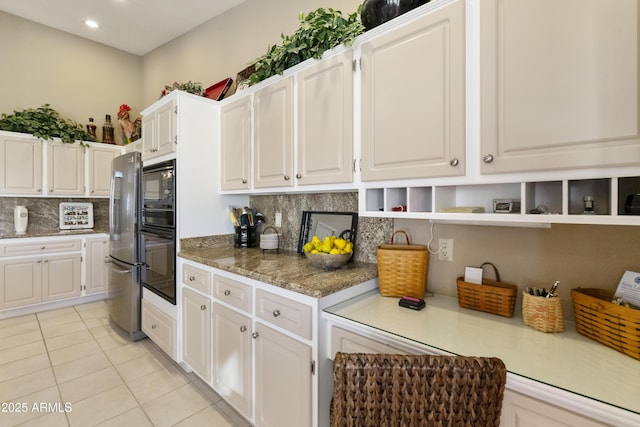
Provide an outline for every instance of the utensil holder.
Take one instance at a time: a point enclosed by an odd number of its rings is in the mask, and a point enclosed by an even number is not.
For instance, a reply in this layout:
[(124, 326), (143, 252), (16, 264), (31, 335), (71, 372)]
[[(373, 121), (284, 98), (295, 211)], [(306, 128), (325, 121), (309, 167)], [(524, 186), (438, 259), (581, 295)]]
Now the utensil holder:
[(235, 229), (234, 246), (238, 248), (251, 248), (256, 246), (256, 226), (242, 225), (244, 226), (236, 226)]
[(555, 297), (549, 298), (531, 295), (527, 292), (523, 290), (523, 302), (522, 313), (524, 324), (542, 332), (560, 332), (564, 331), (563, 311), (560, 297)]

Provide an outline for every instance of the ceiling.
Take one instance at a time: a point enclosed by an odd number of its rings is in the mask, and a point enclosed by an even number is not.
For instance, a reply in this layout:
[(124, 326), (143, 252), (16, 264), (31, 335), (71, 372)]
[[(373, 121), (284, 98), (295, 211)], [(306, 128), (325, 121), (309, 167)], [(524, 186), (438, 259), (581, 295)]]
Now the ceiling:
[[(143, 55), (241, 3), (246, 0), (19, 0), (0, 0), (0, 10), (26, 19), (137, 55)], [(101, 24), (99, 29), (91, 29), (83, 23), (88, 18)]]

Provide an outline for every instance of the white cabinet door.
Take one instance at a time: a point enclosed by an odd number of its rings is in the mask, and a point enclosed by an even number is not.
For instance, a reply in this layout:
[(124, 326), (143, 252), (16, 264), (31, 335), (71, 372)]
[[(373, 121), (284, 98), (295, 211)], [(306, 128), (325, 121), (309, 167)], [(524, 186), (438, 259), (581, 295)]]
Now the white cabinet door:
[(254, 95), (254, 188), (293, 186), (293, 182), (291, 178), (293, 167), (293, 77), (287, 77), (257, 91)]
[(297, 76), (298, 102), (297, 100), (298, 124), (296, 180), (298, 185), (342, 183), (352, 182), (353, 144), (353, 50), (349, 50), (329, 58), (299, 72)]
[(362, 181), (465, 175), (465, 1), (459, 0), (363, 43), (361, 49)]
[(144, 116), (142, 120), (142, 160), (145, 161), (175, 151), (177, 142), (176, 126), (177, 106), (176, 100), (174, 99), (160, 106), (155, 110)]
[(85, 291), (88, 294), (103, 292), (106, 290), (107, 275), (107, 270), (105, 266), (105, 258), (108, 254), (108, 237), (100, 237), (98, 238), (86, 238), (86, 263), (85, 278), (86, 276)]
[(195, 292), (187, 288), (182, 288), (182, 358), (191, 368), (207, 382), (210, 382), (211, 374), (211, 303), (210, 299)]
[(521, 394), (510, 390), (506, 388), (504, 396), (500, 425), (506, 427), (536, 427), (540, 426), (551, 427), (566, 427), (570, 426), (591, 427), (603, 427), (608, 425), (586, 417), (561, 407), (550, 404)]
[(218, 394), (229, 402), (240, 412), (247, 417), (251, 419), (252, 411), (252, 357), (251, 318), (214, 302), (213, 307), (213, 339), (212, 346), (213, 352), (212, 383)]
[(552, 3), (526, 0), (482, 0), (480, 4), (481, 22), (481, 169), (483, 173), (515, 172), (533, 170), (602, 167), (640, 163), (640, 109), (638, 25), (639, 7), (637, 0), (602, 1), (598, 0), (567, 0)]
[(251, 183), (250, 159), (251, 139), (251, 96), (245, 96), (231, 103), (224, 105), (221, 109), (221, 156), (220, 160), (221, 176), (221, 190), (229, 190), (248, 189)]
[(255, 422), (257, 426), (274, 427), (296, 427), (312, 425), (311, 413), (312, 367), (311, 348), (305, 344), (270, 328), (260, 323), (256, 323), (255, 332)]
[(104, 147), (92, 145), (88, 149), (89, 175), (89, 196), (109, 196), (110, 192), (111, 162), (114, 158), (120, 155), (120, 149), (116, 149), (105, 146)]
[(28, 258), (0, 261), (0, 309), (23, 306), (38, 303), (42, 301), (42, 257), (36, 257), (34, 258)]
[(68, 298), (81, 295), (81, 254), (68, 254), (68, 255), (44, 256), (42, 260), (43, 269), (42, 300), (47, 301)]
[(48, 195), (63, 196), (72, 195), (81, 196), (85, 194), (84, 174), (85, 170), (84, 155), (84, 148), (77, 143), (69, 144), (47, 141), (47, 177)]
[(0, 165), (2, 169), (0, 172), (0, 193), (5, 194), (30, 194), (42, 195), (42, 143), (39, 139), (29, 136), (0, 135)]

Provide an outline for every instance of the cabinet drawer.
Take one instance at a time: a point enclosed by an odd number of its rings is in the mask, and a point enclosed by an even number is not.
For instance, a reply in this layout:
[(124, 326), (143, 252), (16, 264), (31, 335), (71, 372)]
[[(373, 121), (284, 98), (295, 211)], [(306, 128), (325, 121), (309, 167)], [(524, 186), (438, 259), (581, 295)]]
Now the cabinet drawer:
[(331, 344), (330, 357), (332, 360), (337, 352), (352, 353), (394, 354), (409, 354), (406, 350), (384, 343), (375, 340), (335, 326), (331, 326)]
[(206, 294), (211, 294), (211, 272), (208, 271), (189, 264), (183, 264), (182, 271), (182, 280), (183, 284), (192, 288), (200, 291)]
[(172, 359), (176, 360), (176, 330), (177, 326), (175, 320), (154, 306), (143, 298), (142, 303), (142, 316), (141, 314), (142, 331), (160, 348), (169, 355)]
[(58, 252), (72, 252), (81, 250), (81, 239), (75, 239), (73, 240), (48, 241), (17, 243), (0, 244), (0, 256), (8, 257), (10, 256), (33, 255), (46, 254)]
[(312, 339), (311, 321), (312, 319), (312, 308), (305, 304), (277, 295), (261, 290), (256, 290), (256, 315), (260, 318), (307, 339)]
[(214, 275), (214, 297), (246, 312), (250, 312), (252, 308), (252, 302), (251, 295), (252, 287), (244, 283), (232, 279), (217, 275)]

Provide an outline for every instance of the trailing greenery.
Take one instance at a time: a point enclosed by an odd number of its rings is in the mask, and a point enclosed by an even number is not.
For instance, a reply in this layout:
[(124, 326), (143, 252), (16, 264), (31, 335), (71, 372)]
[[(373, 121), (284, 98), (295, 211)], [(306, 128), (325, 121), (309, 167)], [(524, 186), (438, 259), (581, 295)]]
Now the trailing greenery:
[(331, 8), (327, 9), (320, 8), (306, 15), (302, 13), (299, 15), (300, 25), (294, 34), (289, 36), (281, 35), (282, 43), (270, 47), (267, 53), (254, 61), (256, 71), (248, 77), (248, 84), (252, 85), (276, 74), (281, 74), (287, 69), (310, 58), (320, 59), (324, 52), (341, 44), (351, 45), (357, 36), (365, 31), (359, 17), (361, 6), (358, 11), (345, 18), (342, 13)]
[(27, 109), (19, 111), (15, 111), (10, 115), (3, 113), (0, 117), (0, 130), (32, 134), (33, 136), (49, 140), (55, 138), (59, 138), (64, 143), (73, 143), (77, 141), (84, 145), (82, 141), (95, 141), (95, 137), (87, 133), (82, 126), (75, 122), (61, 117), (57, 111), (51, 108), (49, 104), (45, 104), (40, 107), (35, 109)]

